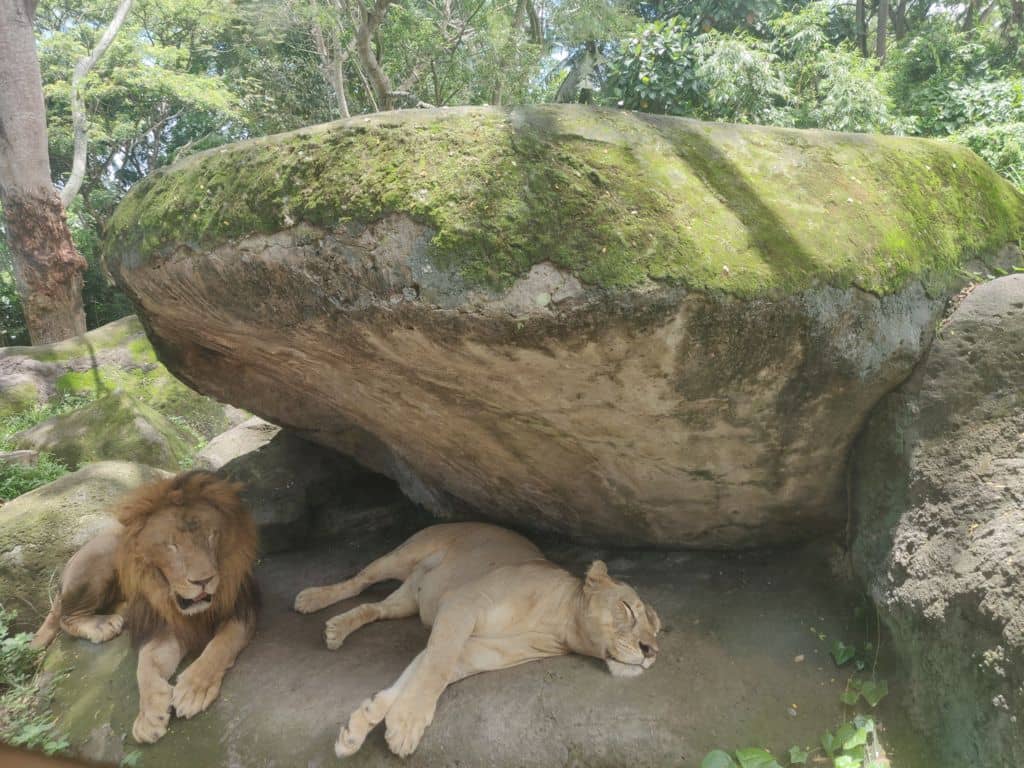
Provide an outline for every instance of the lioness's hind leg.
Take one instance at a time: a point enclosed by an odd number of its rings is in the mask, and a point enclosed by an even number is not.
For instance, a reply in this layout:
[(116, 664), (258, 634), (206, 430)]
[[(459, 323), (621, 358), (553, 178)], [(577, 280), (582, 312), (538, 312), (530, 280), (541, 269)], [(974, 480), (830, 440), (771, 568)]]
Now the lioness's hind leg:
[(88, 640), (94, 643), (102, 643), (112, 639), (120, 634), (124, 625), (123, 615), (115, 614), (101, 614), (66, 616), (61, 619), (60, 624), (61, 628), (70, 635)]
[(410, 577), (394, 592), (381, 602), (363, 604), (336, 616), (326, 622), (324, 634), (326, 646), (332, 650), (337, 650), (352, 632), (374, 621), (409, 617), (417, 614), (418, 606), (415, 598), (414, 585), (417, 581), (414, 577)]
[(448, 542), (435, 540), (429, 535), (432, 529), (425, 529), (391, 552), (375, 560), (353, 577), (335, 584), (304, 589), (295, 597), (294, 608), (299, 613), (310, 613), (318, 611), (340, 601), (357, 596), (372, 584), (394, 579), (405, 581), (419, 564), (443, 548)]
[(335, 753), (339, 758), (350, 756), (360, 749), (370, 731), (383, 721), (394, 702), (412, 674), (414, 674), (423, 656), (422, 651), (406, 668), (395, 683), (367, 699), (351, 714), (347, 724), (341, 728), (335, 747)]

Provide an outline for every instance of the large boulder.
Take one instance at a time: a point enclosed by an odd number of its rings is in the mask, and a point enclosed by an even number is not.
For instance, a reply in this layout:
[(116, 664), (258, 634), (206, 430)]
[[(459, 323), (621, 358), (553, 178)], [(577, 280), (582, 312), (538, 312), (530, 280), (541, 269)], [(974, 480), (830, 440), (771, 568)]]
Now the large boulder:
[(56, 593), (58, 579), (66, 561), (77, 549), (110, 522), (110, 513), (121, 496), (139, 485), (168, 476), (167, 472), (145, 465), (122, 461), (105, 461), (92, 464), (0, 506), (0, 603), (18, 609), (19, 621), (24, 628), (34, 629), (49, 610), (51, 597)]
[(911, 379), (881, 402), (871, 419), (856, 453), (854, 499), (857, 528), (854, 550), (855, 567), (873, 595), (911, 672), (913, 713), (941, 747), (945, 766), (1024, 766), (1024, 387), (1024, 275), (1013, 275), (980, 286), (971, 292), (940, 331), (927, 357)]
[(212, 150), (153, 174), (134, 188), (110, 221), (106, 258), (119, 284), (133, 299), (162, 362), (191, 386), (353, 456), (369, 467), (396, 478), (409, 496), (442, 516), (469, 514), (624, 543), (729, 547), (798, 541), (841, 525), (846, 455), (871, 406), (912, 372), (964, 270), (1019, 260), (1015, 244), (1024, 226), (1024, 198), (967, 149), (940, 142), (720, 124), (630, 113), (554, 106), (405, 112), (361, 118)]
[(136, 462), (170, 470), (177, 470), (190, 457), (192, 434), (169, 420), (157, 411), (120, 390), (116, 390), (80, 408), (44, 421), (15, 435), (12, 440), (18, 448), (51, 454), (73, 470), (89, 462), (116, 459)]

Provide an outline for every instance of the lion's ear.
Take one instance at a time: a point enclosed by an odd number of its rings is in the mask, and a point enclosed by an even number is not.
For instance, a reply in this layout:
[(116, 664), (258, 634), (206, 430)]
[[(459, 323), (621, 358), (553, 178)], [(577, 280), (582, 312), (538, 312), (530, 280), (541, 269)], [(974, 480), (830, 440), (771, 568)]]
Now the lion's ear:
[(594, 588), (610, 582), (606, 564), (601, 560), (595, 560), (589, 567), (586, 573), (585, 580), (586, 587)]

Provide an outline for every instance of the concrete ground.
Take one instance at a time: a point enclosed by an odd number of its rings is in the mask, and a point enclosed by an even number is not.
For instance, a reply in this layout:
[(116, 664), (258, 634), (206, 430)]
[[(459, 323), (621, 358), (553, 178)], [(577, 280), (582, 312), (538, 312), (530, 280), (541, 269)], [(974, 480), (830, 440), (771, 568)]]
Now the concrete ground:
[[(781, 759), (791, 745), (815, 745), (823, 731), (840, 723), (845, 715), (838, 698), (847, 677), (827, 655), (833, 639), (862, 643), (866, 624), (853, 613), (856, 602), (837, 587), (826, 566), (811, 552), (731, 555), (598, 550), (541, 542), (553, 559), (580, 574), (593, 557), (606, 558), (612, 575), (628, 581), (660, 612), (664, 625), (659, 659), (651, 671), (636, 679), (613, 679), (599, 661), (576, 656), (547, 660), (467, 679), (450, 688), (440, 700), (435, 719), (414, 756), (402, 761), (389, 753), (380, 726), (348, 766), (524, 767), (673, 766), (697, 768), (709, 749), (764, 746)], [(339, 580), (400, 542), (409, 530), (351, 536), (312, 550), (264, 557), (258, 568), (265, 603), (256, 638), (227, 677), (220, 700), (193, 721), (173, 721), (168, 735), (155, 746), (138, 747), (128, 735), (137, 705), (134, 677), (135, 656), (124, 637), (100, 647), (62, 637), (51, 651), (46, 668), (57, 674), (55, 708), (81, 755), (116, 764), (127, 756), (146, 768), (197, 766), (300, 768), (340, 765), (332, 750), (340, 724), (365, 697), (390, 684), (425, 643), (428, 631), (415, 619), (375, 623), (353, 634), (338, 652), (327, 651), (320, 636), (325, 619), (362, 601), (382, 598), (394, 585), (378, 585), (361, 597), (306, 617), (291, 611), (292, 598), (302, 587)], [(898, 673), (886, 665), (883, 656), (880, 672), (893, 691), (876, 712), (893, 768), (931, 768), (902, 717)]]

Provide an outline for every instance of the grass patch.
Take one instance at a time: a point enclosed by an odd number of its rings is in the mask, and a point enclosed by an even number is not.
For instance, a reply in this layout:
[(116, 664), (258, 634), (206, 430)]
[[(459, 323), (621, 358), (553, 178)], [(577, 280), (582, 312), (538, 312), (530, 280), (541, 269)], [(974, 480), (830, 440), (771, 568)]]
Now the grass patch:
[(0, 607), (0, 740), (13, 746), (42, 751), (51, 755), (64, 752), (70, 744), (57, 728), (55, 719), (48, 710), (51, 692), (40, 685), (39, 669), (43, 653), (29, 647), (32, 635), (28, 633), (12, 633), (11, 628), (16, 617), (16, 613)]

